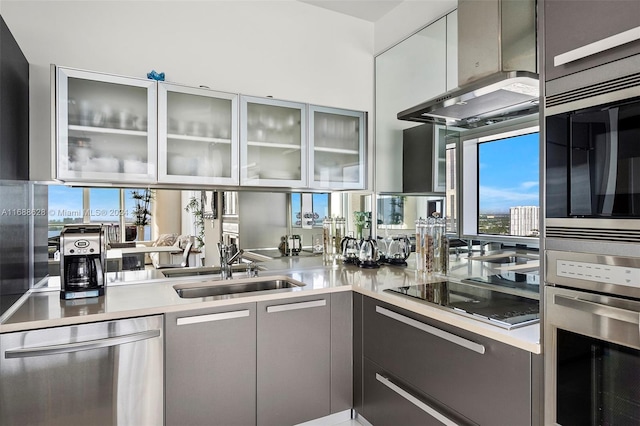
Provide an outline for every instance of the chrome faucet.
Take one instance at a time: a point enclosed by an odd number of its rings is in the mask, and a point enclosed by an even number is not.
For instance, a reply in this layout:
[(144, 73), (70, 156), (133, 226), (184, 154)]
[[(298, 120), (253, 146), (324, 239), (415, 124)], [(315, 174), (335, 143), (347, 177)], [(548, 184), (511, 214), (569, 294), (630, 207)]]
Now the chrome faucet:
[(221, 271), (221, 275), (223, 279), (232, 279), (232, 269), (231, 265), (242, 256), (245, 251), (241, 249), (237, 251), (230, 257), (229, 255), (231, 246), (224, 244), (218, 243), (218, 247), (220, 256)]

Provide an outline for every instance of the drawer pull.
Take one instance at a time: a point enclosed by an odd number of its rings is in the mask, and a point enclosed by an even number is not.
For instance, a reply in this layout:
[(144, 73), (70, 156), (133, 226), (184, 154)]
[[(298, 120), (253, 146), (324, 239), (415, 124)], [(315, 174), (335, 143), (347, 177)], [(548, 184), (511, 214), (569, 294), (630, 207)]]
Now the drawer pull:
[(484, 355), (486, 351), (485, 346), (453, 334), (402, 315), (380, 306), (376, 306), (376, 312), (383, 315), (438, 337), (478, 353)]
[(267, 308), (267, 313), (273, 313), (294, 310), (301, 309), (305, 309), (309, 308), (326, 306), (326, 299), (317, 300), (305, 302), (301, 302), (269, 306)]
[(586, 57), (603, 52), (630, 42), (640, 40), (640, 27), (636, 27), (620, 33), (577, 48), (554, 57), (554, 65), (555, 67), (585, 58)]
[(458, 426), (458, 423), (455, 422), (429, 405), (425, 403), (397, 385), (387, 378), (376, 372), (376, 380), (416, 406), (432, 417), (436, 419), (445, 425), (450, 426)]
[(238, 310), (240, 311), (235, 311), (209, 314), (187, 317), (178, 318), (176, 322), (177, 326), (186, 325), (200, 323), (209, 322), (232, 319), (250, 316), (250, 310)]

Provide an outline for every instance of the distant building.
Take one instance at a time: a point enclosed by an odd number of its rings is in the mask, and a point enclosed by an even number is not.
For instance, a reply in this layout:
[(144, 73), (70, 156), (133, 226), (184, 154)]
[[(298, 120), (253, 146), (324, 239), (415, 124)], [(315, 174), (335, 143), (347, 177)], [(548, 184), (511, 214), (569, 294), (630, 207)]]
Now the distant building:
[(525, 236), (539, 236), (539, 206), (518, 206), (516, 207), (510, 207), (510, 235)]

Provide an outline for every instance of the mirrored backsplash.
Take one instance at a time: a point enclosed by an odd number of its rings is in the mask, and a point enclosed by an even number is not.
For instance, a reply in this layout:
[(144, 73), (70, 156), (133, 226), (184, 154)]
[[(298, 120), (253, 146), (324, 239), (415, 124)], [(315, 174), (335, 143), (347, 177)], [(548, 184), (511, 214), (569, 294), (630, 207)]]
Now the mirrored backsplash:
[(34, 284), (46, 276), (47, 272), (47, 239), (48, 215), (47, 208), (48, 186), (26, 181), (18, 181), (0, 180), (0, 316)]

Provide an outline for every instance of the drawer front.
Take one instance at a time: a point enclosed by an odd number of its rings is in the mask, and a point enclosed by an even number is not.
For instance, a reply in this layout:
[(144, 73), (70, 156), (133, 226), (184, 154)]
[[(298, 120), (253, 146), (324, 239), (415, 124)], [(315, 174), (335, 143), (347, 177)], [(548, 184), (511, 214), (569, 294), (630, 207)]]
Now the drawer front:
[(573, 1), (546, 0), (544, 4), (545, 62), (545, 80), (548, 81), (640, 53), (640, 40), (636, 37), (640, 32), (640, 2), (632, 0), (594, 0), (581, 2), (578, 8)]
[(475, 423), (453, 412), (448, 408), (431, 399), (403, 381), (393, 376), (373, 362), (364, 358), (364, 401), (361, 412), (364, 418), (372, 424), (377, 426), (392, 425), (403, 425), (407, 426), (416, 425), (424, 426), (461, 425), (471, 425)]
[(365, 356), (392, 374), (456, 411), (480, 424), (495, 424), (528, 425), (531, 421), (531, 355), (527, 352), (474, 334), (370, 298), (364, 297), (363, 351)]

